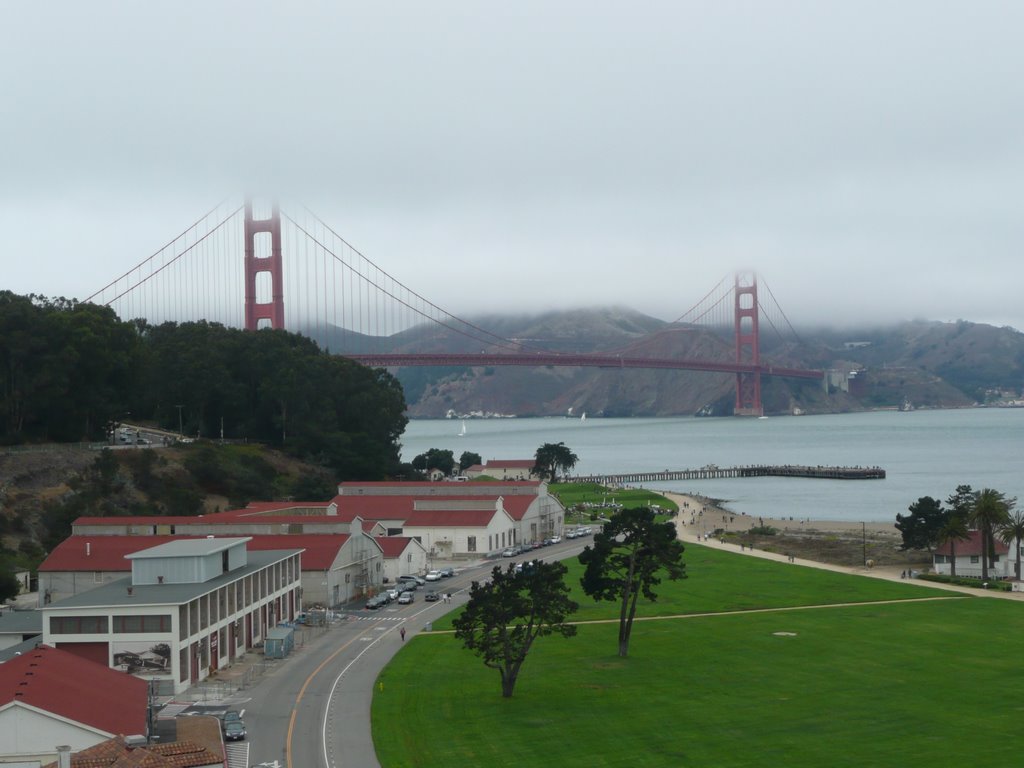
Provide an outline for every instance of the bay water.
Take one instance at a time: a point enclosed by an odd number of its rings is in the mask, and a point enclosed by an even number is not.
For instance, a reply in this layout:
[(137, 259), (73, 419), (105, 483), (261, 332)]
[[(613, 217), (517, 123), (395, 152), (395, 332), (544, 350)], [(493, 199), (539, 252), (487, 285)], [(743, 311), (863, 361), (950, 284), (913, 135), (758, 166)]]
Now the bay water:
[(573, 474), (606, 474), (698, 468), (711, 464), (723, 467), (762, 464), (877, 466), (887, 471), (886, 480), (833, 480), (790, 478), (741, 478), (644, 484), (651, 489), (695, 493), (723, 500), (733, 512), (765, 517), (860, 522), (888, 522), (923, 495), (945, 500), (959, 484), (995, 489), (1024, 500), (1024, 408), (978, 408), (957, 410), (883, 411), (852, 414), (765, 418), (531, 418), (466, 420), (465, 436), (459, 420), (411, 420), (402, 438), (402, 458), (407, 461), (431, 448), (452, 450), (457, 460), (465, 450), (479, 454), (484, 460), (532, 458), (541, 444), (562, 442), (580, 458)]

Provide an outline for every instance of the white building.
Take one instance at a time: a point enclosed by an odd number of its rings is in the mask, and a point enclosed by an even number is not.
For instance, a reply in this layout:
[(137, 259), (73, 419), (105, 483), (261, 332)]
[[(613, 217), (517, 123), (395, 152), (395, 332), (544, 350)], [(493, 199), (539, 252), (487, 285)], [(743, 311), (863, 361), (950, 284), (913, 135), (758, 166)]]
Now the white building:
[(263, 640), (268, 629), (295, 617), (301, 603), (301, 549), (247, 551), (248, 538), (216, 538), (175, 540), (125, 556), (132, 562), (131, 576), (44, 606), (43, 637), (45, 643), (90, 660), (158, 682), (160, 693), (179, 693), (218, 669), (230, 666), (235, 658)]

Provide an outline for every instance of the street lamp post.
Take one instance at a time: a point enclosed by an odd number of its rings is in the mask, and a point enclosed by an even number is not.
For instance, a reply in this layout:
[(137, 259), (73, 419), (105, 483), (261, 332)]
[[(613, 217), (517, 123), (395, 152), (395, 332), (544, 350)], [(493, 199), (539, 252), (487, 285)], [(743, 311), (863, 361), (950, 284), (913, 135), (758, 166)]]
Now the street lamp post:
[(865, 567), (867, 566), (866, 547), (866, 523), (862, 522), (862, 541), (863, 563)]
[(183, 430), (182, 411), (183, 407), (182, 403), (175, 406), (178, 410), (179, 422), (179, 438), (183, 437)]

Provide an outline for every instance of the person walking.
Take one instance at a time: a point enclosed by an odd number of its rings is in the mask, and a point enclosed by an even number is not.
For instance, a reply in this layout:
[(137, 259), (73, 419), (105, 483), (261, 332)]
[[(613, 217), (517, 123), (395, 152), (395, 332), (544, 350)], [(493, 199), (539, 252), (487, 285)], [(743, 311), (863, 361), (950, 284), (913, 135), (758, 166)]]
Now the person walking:
[(401, 641), (404, 643), (406, 632), (404, 625), (400, 628), (400, 633)]

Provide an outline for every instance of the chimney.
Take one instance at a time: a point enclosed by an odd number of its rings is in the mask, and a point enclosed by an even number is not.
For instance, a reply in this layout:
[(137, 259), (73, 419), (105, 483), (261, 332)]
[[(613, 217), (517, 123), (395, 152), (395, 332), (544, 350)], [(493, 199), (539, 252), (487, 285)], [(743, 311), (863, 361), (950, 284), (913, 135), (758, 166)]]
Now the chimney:
[(58, 768), (71, 768), (71, 746), (68, 745), (56, 746), (57, 758), (57, 764)]

